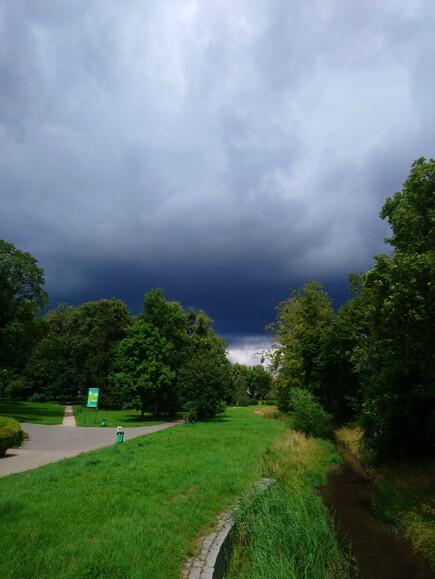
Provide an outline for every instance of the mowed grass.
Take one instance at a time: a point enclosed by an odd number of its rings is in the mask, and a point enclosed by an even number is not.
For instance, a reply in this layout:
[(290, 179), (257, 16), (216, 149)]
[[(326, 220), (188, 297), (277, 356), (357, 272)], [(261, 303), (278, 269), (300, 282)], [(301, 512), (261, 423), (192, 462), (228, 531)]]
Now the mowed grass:
[(57, 425), (62, 424), (64, 413), (64, 406), (57, 403), (38, 403), (23, 401), (16, 401), (5, 399), (0, 399), (0, 416), (6, 416), (14, 418), (20, 422), (44, 424), (49, 425)]
[(153, 416), (146, 414), (141, 420), (140, 411), (132, 410), (109, 410), (99, 409), (97, 413), (94, 408), (86, 408), (82, 406), (74, 406), (74, 412), (77, 426), (96, 427), (101, 427), (101, 422), (104, 417), (108, 427), (113, 427), (120, 426), (129, 427), (150, 426), (176, 420), (176, 418), (170, 419), (166, 418), (163, 420), (153, 420)]
[(233, 501), (261, 476), (262, 457), (266, 448), (284, 429), (280, 422), (255, 416), (249, 408), (228, 409), (225, 415), (209, 422), (178, 426), (161, 432), (69, 459), (34, 470), (0, 479), (0, 516), (2, 523), (0, 538), (0, 574), (1, 578), (32, 577), (50, 577), (87, 578), (91, 577), (130, 578), (178, 578), (186, 557), (199, 553), (198, 539), (214, 527), (216, 515), (229, 508)]

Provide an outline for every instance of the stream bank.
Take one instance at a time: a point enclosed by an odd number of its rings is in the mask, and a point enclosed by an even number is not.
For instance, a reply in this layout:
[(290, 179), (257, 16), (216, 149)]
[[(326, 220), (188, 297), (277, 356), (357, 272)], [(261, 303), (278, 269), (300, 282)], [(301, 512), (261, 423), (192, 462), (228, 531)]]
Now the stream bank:
[(342, 544), (346, 546), (350, 545), (353, 555), (357, 561), (362, 579), (434, 579), (435, 575), (428, 566), (412, 549), (411, 545), (404, 538), (389, 532), (375, 516), (372, 511), (373, 498), (370, 480), (354, 457), (347, 452), (340, 449), (340, 453), (345, 461), (344, 465), (339, 465), (330, 472), (328, 479), (328, 483), (321, 491), (322, 498), (325, 504), (335, 515), (337, 540)]

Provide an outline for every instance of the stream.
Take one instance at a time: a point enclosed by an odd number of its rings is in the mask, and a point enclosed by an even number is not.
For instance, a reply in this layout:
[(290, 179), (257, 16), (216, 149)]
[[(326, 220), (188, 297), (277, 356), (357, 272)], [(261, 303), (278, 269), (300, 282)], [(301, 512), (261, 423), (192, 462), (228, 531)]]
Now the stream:
[(331, 471), (327, 486), (323, 488), (321, 492), (322, 498), (327, 507), (335, 513), (336, 527), (336, 533), (339, 543), (347, 546), (350, 544), (352, 553), (358, 563), (361, 579), (434, 579), (435, 575), (421, 558), (415, 554), (410, 545), (405, 539), (386, 530), (372, 512), (372, 496), (369, 479), (365, 475), (362, 469), (348, 453), (339, 451), (345, 460), (345, 464)]

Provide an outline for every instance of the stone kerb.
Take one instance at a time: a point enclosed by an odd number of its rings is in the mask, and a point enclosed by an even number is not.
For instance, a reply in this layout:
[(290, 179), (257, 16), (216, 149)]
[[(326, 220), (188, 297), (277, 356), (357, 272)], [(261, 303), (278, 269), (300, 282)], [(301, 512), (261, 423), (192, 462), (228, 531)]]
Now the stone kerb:
[[(201, 554), (196, 558), (189, 558), (186, 562), (182, 572), (183, 577), (187, 579), (222, 579), (225, 573), (231, 550), (232, 536), (235, 526), (235, 522), (230, 513), (231, 512), (227, 512), (219, 517), (216, 527), (213, 533), (203, 538)], [(266, 490), (274, 481), (274, 479), (264, 478), (257, 482), (254, 488), (260, 491)]]

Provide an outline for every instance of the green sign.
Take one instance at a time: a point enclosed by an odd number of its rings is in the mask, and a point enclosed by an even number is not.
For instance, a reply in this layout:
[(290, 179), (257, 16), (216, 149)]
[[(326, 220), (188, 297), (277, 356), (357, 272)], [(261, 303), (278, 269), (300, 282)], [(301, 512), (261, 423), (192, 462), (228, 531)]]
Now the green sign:
[(98, 408), (98, 406), (99, 388), (89, 388), (88, 394), (87, 407)]

